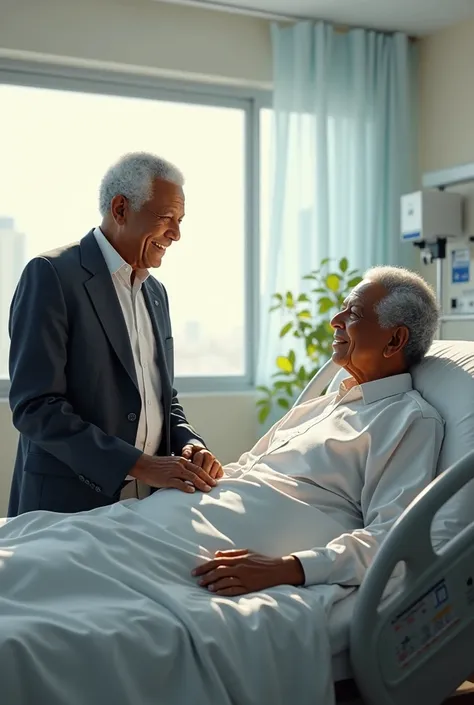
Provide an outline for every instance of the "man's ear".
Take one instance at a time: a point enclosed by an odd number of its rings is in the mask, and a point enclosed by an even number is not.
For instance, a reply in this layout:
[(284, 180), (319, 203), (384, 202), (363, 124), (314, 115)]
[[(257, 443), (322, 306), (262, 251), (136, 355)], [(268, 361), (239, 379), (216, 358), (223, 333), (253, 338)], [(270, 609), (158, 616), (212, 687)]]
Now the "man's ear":
[(117, 195), (112, 199), (111, 204), (111, 212), (114, 219), (119, 226), (124, 224), (128, 208), (128, 202), (126, 198), (121, 195)]
[(393, 356), (402, 351), (408, 342), (409, 338), (409, 329), (405, 326), (398, 326), (393, 332), (389, 342), (384, 350), (384, 357), (389, 358)]

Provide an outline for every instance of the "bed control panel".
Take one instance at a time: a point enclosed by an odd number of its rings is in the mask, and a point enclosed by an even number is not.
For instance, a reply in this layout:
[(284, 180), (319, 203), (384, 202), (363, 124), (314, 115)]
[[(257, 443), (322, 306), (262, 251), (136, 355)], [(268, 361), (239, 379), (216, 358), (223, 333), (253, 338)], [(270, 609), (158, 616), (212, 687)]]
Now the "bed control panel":
[(464, 556), (463, 561), (458, 561), (450, 570), (447, 577), (440, 577), (425, 589), (420, 591), (419, 595), (386, 621), (378, 637), (377, 648), (380, 654), (380, 665), (386, 682), (397, 683), (418, 668), (422, 663), (474, 620), (474, 556), (471, 562), (472, 572), (468, 572), (469, 563)]

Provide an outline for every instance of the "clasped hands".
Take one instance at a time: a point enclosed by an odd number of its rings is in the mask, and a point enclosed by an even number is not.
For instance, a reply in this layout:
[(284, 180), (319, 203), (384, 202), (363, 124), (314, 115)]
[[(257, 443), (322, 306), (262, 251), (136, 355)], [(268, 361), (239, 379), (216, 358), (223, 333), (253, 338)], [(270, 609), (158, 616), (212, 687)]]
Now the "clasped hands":
[(159, 489), (172, 488), (192, 494), (197, 489), (207, 493), (217, 484), (217, 480), (223, 475), (222, 465), (211, 452), (202, 446), (189, 444), (183, 448), (181, 456), (150, 456), (144, 453), (136, 463), (130, 474), (150, 486)]

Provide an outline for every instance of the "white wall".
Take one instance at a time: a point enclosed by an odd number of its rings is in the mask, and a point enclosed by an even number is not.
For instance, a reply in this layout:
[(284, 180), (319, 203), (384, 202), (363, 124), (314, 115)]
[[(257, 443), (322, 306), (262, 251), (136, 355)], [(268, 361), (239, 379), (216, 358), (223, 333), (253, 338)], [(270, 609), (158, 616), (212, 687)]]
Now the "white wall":
[[(454, 166), (474, 160), (474, 90), (472, 90), (472, 72), (474, 68), (474, 20), (454, 26), (422, 40), (420, 44), (420, 130), (421, 167), (423, 172)], [(474, 195), (474, 185), (470, 191)]]
[[(149, 0), (0, 0), (0, 57), (19, 57), (131, 71), (170, 77), (218, 81), (224, 84), (268, 88), (271, 83), (271, 52), (269, 24), (259, 19), (157, 3)], [(210, 448), (225, 462), (237, 459), (242, 452), (252, 446), (258, 435), (255, 408), (255, 394), (191, 395), (180, 398), (190, 419), (205, 437)], [(5, 514), (17, 437), (11, 423), (9, 407), (5, 401), (0, 401), (0, 517)]]
[(268, 87), (271, 80), (271, 49), (269, 23), (260, 19), (156, 2), (152, 0), (0, 0), (0, 51), (12, 55), (24, 52), (59, 58), (72, 58), (84, 64), (99, 63), (168, 76), (203, 78), (210, 78), (228, 83)]
[[(474, 161), (474, 91), (472, 87), (472, 73), (474, 69), (474, 20), (454, 26), (424, 39), (420, 42), (420, 164), (422, 173), (455, 166)], [(474, 183), (461, 187), (455, 187), (466, 196), (466, 229), (468, 233), (474, 233)], [(467, 333), (465, 325), (451, 324), (444, 330), (444, 337), (474, 337), (474, 327)], [(420, 271), (434, 284), (434, 268), (424, 268)], [(448, 275), (449, 264), (447, 259), (445, 269)], [(444, 281), (448, 284), (448, 276)]]

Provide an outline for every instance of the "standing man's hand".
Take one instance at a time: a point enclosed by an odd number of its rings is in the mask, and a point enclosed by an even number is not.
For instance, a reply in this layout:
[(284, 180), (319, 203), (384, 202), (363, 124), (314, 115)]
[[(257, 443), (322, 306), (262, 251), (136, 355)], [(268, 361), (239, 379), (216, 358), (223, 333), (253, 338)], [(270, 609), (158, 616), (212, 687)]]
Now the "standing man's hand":
[(197, 489), (208, 493), (216, 484), (216, 480), (205, 469), (183, 457), (171, 456), (167, 457), (150, 456), (143, 453), (129, 474), (148, 485), (155, 488), (172, 488), (192, 494)]
[(211, 452), (202, 446), (189, 444), (184, 447), (182, 451), (182, 456), (207, 472), (213, 479), (219, 479), (223, 476), (224, 472), (221, 464)]

